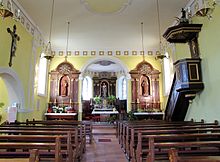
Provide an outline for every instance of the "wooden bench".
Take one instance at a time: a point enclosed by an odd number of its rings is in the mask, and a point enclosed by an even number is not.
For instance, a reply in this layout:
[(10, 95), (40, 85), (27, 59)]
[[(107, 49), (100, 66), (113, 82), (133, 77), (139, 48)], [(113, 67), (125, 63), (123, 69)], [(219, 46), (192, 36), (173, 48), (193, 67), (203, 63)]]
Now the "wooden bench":
[(174, 148), (171, 148), (169, 151), (169, 161), (172, 162), (220, 162), (220, 156), (206, 156), (202, 155), (198, 156), (179, 156), (178, 154), (178, 150)]
[(159, 127), (161, 126), (155, 127), (150, 127), (134, 128), (136, 127), (130, 128), (132, 127), (127, 128), (127, 132), (125, 136), (123, 143), (122, 147), (123, 146), (128, 158), (132, 158), (133, 154), (131, 153), (133, 152), (138, 140), (138, 132), (143, 132), (143, 134), (155, 134), (168, 133), (168, 134), (172, 132), (174, 133), (177, 132), (184, 132), (184, 131), (193, 133), (194, 132), (198, 132), (198, 130), (203, 131), (207, 131), (214, 128), (217, 132), (217, 129), (219, 132), (220, 126), (218, 125), (201, 125), (177, 126), (179, 127), (173, 126), (171, 126), (167, 125), (169, 126), (165, 126)]
[(29, 152), (30, 156), (29, 154), (29, 158), (22, 158), (24, 157), (18, 158), (11, 157), (7, 158), (0, 158), (0, 162), (39, 162), (39, 153), (37, 149), (31, 149)]
[(220, 143), (220, 133), (194, 133), (192, 134), (173, 134), (147, 135), (141, 136), (141, 139), (139, 139), (137, 148), (136, 153), (136, 160), (139, 162), (144, 161), (142, 160), (146, 158), (148, 162), (154, 162), (156, 158), (157, 159), (167, 160), (168, 158), (168, 150), (173, 147), (176, 148), (182, 148), (179, 150), (182, 154), (195, 155), (199, 154), (208, 155), (215, 155), (220, 153), (219, 151)]
[[(22, 134), (26, 133), (27, 135), (27, 130), (34, 131), (32, 130), (44, 131), (48, 131), (52, 133), (55, 131), (55, 132), (60, 131), (75, 131), (75, 137), (77, 138), (78, 136), (78, 140), (80, 143), (80, 147), (82, 151), (80, 152), (85, 152), (86, 138), (85, 126), (79, 125), (73, 125), (75, 126), (69, 125), (33, 125), (13, 124), (10, 124), (6, 125), (2, 125), (0, 128), (0, 130), (24, 130), (26, 131)], [(78, 129), (78, 132), (76, 132), (77, 131)], [(41, 133), (40, 131), (39, 133)]]
[[(33, 121), (26, 120), (26, 122), (22, 122), (16, 121), (14, 123), (10, 123), (10, 125), (34, 125), (41, 126), (43, 125), (50, 126), (48, 125), (53, 126), (66, 126), (64, 127), (71, 126), (76, 126), (76, 125), (85, 127), (85, 132), (87, 137), (88, 137), (90, 145), (92, 142), (93, 137), (92, 134), (92, 125), (91, 121), (83, 121), (67, 120), (37, 120), (33, 119)], [(8, 125), (7, 122), (6, 125)]]
[[(47, 151), (43, 153), (45, 153), (51, 155), (53, 155), (53, 161), (58, 162), (64, 161), (63, 160), (61, 149), (61, 141), (59, 136), (56, 136), (54, 142), (44, 142), (46, 143), (38, 142), (9, 142), (11, 141), (3, 142), (1, 140), (0, 145), (0, 150), (1, 148), (0, 156), (4, 158), (7, 157), (12, 157), (16, 156), (19, 157), (26, 156), (26, 157), (30, 156), (30, 150), (35, 149), (36, 149), (39, 151), (39, 155), (41, 154), (40, 152), (43, 151)], [(17, 152), (11, 151), (7, 151), (11, 149), (27, 150), (29, 151), (15, 151)], [(32, 157), (32, 156), (29, 158), (33, 159), (37, 156)], [(13, 137), (13, 140), (16, 140), (16, 137)], [(20, 138), (19, 135), (18, 138)], [(48, 158), (51, 159), (51, 157)], [(70, 160), (68, 161), (70, 162)], [(49, 150), (51, 151), (48, 151)]]
[[(61, 142), (67, 145), (66, 148), (67, 150), (68, 148), (67, 154), (71, 156), (73, 153), (76, 160), (77, 159), (81, 159), (83, 153), (85, 148), (84, 149), (84, 145), (80, 139), (79, 141), (79, 138), (82, 138), (78, 136), (78, 132), (77, 130), (67, 131), (62, 130), (58, 131), (54, 130), (54, 131), (49, 130), (51, 129), (43, 130), (37, 130), (36, 128), (32, 130), (23, 130), (18, 128), (17, 131), (15, 128), (14, 130), (6, 129), (1, 128), (0, 131), (1, 134), (8, 134), (6, 135), (8, 136), (4, 137), (4, 135), (0, 135), (0, 139), (3, 138), (9, 138), (14, 136), (12, 135), (18, 135), (17, 140), (19, 140), (19, 139), (24, 141), (27, 142), (28, 140), (32, 142), (45, 142), (45, 141), (49, 142), (49, 138), (55, 138), (53, 137), (58, 136), (61, 138), (62, 141)], [(31, 137), (32, 138), (25, 138), (25, 136), (23, 135), (27, 135)], [(62, 140), (64, 137), (65, 139), (66, 140)], [(35, 135), (36, 137), (36, 138), (34, 137)], [(38, 138), (39, 136), (39, 140)]]

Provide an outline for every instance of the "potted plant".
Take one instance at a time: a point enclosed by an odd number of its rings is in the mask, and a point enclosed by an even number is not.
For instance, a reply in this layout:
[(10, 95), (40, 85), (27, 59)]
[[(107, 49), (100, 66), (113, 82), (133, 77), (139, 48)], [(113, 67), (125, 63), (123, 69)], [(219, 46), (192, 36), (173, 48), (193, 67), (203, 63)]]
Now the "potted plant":
[(101, 104), (101, 100), (100, 96), (95, 96), (94, 98), (95, 104), (98, 104), (96, 105)]
[(114, 95), (110, 95), (109, 97), (108, 95), (108, 99), (107, 97), (109, 104), (113, 105), (114, 101), (115, 103), (116, 97)]

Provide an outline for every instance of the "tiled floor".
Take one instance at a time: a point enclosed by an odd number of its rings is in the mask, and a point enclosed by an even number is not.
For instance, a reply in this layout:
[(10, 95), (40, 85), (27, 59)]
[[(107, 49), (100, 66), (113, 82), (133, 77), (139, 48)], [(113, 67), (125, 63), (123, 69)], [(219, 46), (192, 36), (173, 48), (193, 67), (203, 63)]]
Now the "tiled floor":
[[(93, 138), (94, 138), (92, 144), (87, 144), (86, 151), (86, 152), (84, 155), (82, 162), (127, 162), (127, 160), (118, 142), (118, 140), (115, 135), (115, 129), (113, 128), (108, 127), (106, 128), (102, 126), (103, 127), (94, 127), (93, 130), (94, 133)], [(103, 141), (104, 142), (99, 142), (99, 141)]]

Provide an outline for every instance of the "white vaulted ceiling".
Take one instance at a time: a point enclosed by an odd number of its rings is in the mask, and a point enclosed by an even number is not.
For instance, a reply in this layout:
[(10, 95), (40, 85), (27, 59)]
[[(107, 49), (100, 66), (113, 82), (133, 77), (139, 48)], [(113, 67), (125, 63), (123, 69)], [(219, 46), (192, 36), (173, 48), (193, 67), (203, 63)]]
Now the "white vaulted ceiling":
[[(159, 46), (158, 26), (156, 6), (156, 0), (55, 0), (55, 4), (52, 33), (52, 49), (58, 51), (66, 51), (67, 33), (67, 21), (70, 21), (70, 33), (68, 50), (72, 51), (81, 50), (95, 51), (120, 50), (141, 50), (141, 22), (144, 22), (144, 47), (146, 51), (154, 51), (158, 50)], [(52, 0), (17, 0), (18, 2), (25, 10), (39, 28), (46, 40), (48, 40), (52, 2)], [(160, 8), (161, 33), (174, 22), (174, 17), (179, 15), (182, 8), (187, 4), (188, 0), (159, 0)]]

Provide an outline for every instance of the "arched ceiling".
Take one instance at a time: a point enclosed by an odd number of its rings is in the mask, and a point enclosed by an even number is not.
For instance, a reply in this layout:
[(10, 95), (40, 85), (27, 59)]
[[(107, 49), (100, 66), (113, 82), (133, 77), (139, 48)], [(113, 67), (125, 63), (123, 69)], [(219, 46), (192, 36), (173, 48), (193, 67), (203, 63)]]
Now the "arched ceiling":
[[(67, 21), (70, 21), (70, 26), (69, 45), (68, 50), (76, 51), (77, 50), (95, 50), (93, 51), (101, 50), (105, 51), (110, 50), (142, 50), (141, 43), (141, 22), (144, 22), (144, 50), (149, 51), (156, 51), (159, 47), (159, 38), (158, 33), (159, 33), (156, 8), (156, 0), (78, 0), (55, 0), (55, 5), (51, 41), (53, 50), (60, 51), (66, 51), (67, 33)], [(49, 37), (50, 18), (52, 4), (52, 0), (17, 0), (18, 2), (24, 9), (36, 24), (41, 31), (47, 41)], [(187, 4), (188, 0), (159, 0), (160, 9), (161, 33), (174, 22), (174, 17), (180, 14), (181, 8)]]

